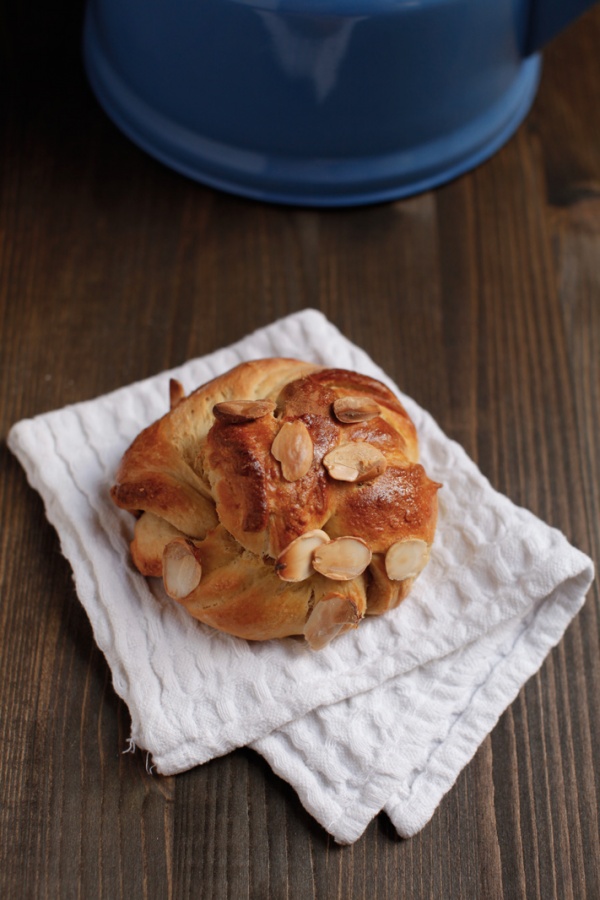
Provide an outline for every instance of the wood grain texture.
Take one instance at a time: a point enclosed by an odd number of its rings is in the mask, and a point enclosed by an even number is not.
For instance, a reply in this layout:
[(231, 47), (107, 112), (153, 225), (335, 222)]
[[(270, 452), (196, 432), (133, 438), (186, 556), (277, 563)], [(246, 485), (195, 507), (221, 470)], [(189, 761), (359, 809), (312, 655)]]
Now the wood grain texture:
[(597, 585), (561, 643), (518, 695), (419, 836), (402, 841), (382, 814), (352, 847), (337, 847), (260, 757), (245, 748), (173, 779), (149, 774), (144, 753), (128, 753), (129, 720), (75, 593), (70, 570), (41, 504), (3, 442), (10, 425), (22, 417), (90, 398), (227, 344), (280, 316), (305, 307), (319, 308), (352, 340), (359, 344), (463, 446), (497, 488), (562, 531), (578, 546), (600, 560), (600, 29), (600, 6), (549, 45), (535, 108), (513, 139), (489, 162), (438, 190), (404, 201), (355, 210), (317, 212), (251, 203), (191, 183), (152, 161), (122, 137), (101, 112), (87, 87), (78, 53), (82, 0), (65, 0), (49, 6), (30, 0), (4, 9), (0, 21), (4, 99), (0, 175), (0, 896), (10, 898), (320, 898), (575, 900), (600, 897), (600, 639)]

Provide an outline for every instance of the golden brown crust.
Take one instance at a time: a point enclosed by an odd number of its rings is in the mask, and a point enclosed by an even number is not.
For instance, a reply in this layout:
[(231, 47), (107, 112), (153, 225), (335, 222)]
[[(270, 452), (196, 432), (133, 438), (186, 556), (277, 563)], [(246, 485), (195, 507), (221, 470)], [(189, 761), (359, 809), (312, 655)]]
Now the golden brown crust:
[[(202, 573), (198, 586), (186, 597), (177, 599), (196, 618), (220, 630), (255, 641), (303, 633), (314, 648), (357, 623), (364, 614), (378, 615), (395, 606), (408, 593), (415, 574), (393, 583), (385, 572), (385, 553), (398, 541), (417, 540), (431, 546), (436, 526), (438, 485), (430, 480), (418, 460), (416, 429), (398, 399), (380, 382), (358, 373), (284, 359), (267, 359), (243, 363), (185, 397), (171, 385), (171, 411), (140, 434), (123, 457), (111, 495), (116, 505), (140, 514), (132, 547), (132, 559), (143, 574), (161, 575), (163, 549), (172, 539), (186, 537)], [(297, 584), (280, 578), (275, 562), (292, 541), (313, 530), (325, 531), (323, 540), (350, 536), (362, 539), (374, 555), (366, 573), (340, 581), (319, 574), (307, 563), (312, 574)], [(359, 462), (352, 470), (352, 459), (366, 448), (379, 464), (363, 478)], [(326, 455), (350, 464), (342, 467), (323, 464)], [(343, 564), (334, 578), (345, 577)]]
[(420, 464), (407, 464), (402, 466), (389, 465), (385, 472), (377, 478), (361, 484), (344, 484), (340, 482), (336, 487), (337, 498), (336, 511), (330, 518), (325, 529), (333, 537), (360, 533), (369, 544), (373, 552), (385, 552), (393, 542), (410, 538), (422, 539), (430, 545), (433, 540), (437, 516), (437, 492), (439, 485), (429, 479)]

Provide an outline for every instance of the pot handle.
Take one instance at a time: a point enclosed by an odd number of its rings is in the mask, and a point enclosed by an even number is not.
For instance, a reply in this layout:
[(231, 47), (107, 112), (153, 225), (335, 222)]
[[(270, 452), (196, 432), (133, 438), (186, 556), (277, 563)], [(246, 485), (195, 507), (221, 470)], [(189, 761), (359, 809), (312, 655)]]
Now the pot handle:
[(595, 3), (595, 0), (531, 0), (528, 31), (525, 43), (525, 57), (537, 51), (567, 25)]

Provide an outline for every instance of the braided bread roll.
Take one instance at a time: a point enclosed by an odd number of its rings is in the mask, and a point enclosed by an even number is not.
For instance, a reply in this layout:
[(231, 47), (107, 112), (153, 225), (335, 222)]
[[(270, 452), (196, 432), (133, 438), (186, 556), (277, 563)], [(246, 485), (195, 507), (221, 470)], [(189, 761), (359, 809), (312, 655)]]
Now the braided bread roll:
[(348, 370), (326, 368), (290, 359), (262, 359), (239, 365), (185, 396), (179, 383), (171, 382), (171, 411), (142, 432), (124, 454), (111, 495), (116, 505), (138, 515), (131, 550), (133, 561), (143, 575), (162, 577), (168, 594), (199, 620), (219, 630), (254, 641), (303, 634), (313, 649), (324, 647), (334, 636), (358, 625), (363, 615), (380, 615), (403, 601), (428, 559), (436, 525), (438, 484), (430, 480), (419, 463), (416, 429), (396, 396), (377, 380)]

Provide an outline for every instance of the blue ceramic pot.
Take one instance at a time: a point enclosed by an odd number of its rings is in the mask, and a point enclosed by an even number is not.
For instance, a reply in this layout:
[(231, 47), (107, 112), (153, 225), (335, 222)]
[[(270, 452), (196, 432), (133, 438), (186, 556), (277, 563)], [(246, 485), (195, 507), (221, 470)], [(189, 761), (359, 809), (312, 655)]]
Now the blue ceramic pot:
[(428, 189), (464, 172), (491, 155), (512, 134), (529, 109), (536, 92), (540, 70), (539, 47), (592, 0), (88, 0), (83, 51), (91, 84), (108, 114), (132, 140), (171, 167), (202, 182), (253, 198), (302, 205), (339, 206), (393, 199)]

